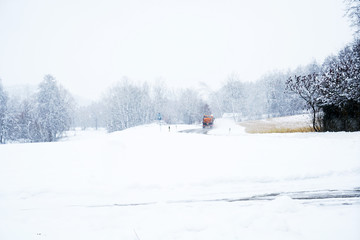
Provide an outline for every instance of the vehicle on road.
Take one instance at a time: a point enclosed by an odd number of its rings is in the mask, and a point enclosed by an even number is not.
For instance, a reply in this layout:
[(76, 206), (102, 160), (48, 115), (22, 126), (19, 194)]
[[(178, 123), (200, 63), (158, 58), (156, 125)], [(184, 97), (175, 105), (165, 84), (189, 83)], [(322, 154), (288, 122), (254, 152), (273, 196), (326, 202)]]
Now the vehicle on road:
[(214, 123), (215, 117), (214, 119), (213, 115), (204, 115), (203, 118), (203, 128), (209, 127), (207, 128), (212, 128)]

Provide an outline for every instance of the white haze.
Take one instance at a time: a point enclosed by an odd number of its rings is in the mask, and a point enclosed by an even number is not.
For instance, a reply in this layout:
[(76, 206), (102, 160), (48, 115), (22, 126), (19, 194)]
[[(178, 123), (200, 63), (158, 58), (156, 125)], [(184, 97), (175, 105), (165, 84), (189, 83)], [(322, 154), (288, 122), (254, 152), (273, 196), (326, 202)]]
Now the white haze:
[(220, 86), (230, 74), (236, 73), (242, 81), (254, 81), (267, 72), (277, 69), (284, 70), (306, 64), (314, 60), (321, 61), (326, 57), (337, 52), (352, 39), (352, 32), (344, 15), (344, 5), (342, 0), (293, 1), (281, 0), (238, 1), (234, 0), (188, 0), (182, 1), (166, 0), (149, 0), (119, 1), (111, 0), (93, 1), (51, 0), (18, 1), (0, 0), (0, 77), (5, 86), (21, 84), (39, 84), (45, 74), (51, 74), (66, 88), (76, 95), (84, 96), (88, 98), (96, 98), (113, 83), (126, 76), (132, 80), (152, 82), (160, 79), (172, 87), (197, 87), (203, 81), (213, 88)]

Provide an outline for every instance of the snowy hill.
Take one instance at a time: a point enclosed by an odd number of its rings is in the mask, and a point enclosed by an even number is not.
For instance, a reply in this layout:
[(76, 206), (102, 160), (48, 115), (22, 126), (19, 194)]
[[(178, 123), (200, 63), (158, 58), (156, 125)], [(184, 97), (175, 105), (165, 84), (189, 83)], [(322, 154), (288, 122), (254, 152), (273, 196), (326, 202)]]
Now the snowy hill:
[(204, 134), (179, 132), (186, 129), (201, 129), (201, 126), (174, 125), (170, 126), (148, 125), (108, 134), (103, 131), (80, 132), (69, 134), (68, 140), (56, 143), (12, 144), (0, 146), (0, 240), (27, 239), (157, 239), (359, 239), (360, 205), (360, 133), (302, 133), (259, 135), (246, 134), (243, 128), (225, 120), (217, 119), (217, 127)]

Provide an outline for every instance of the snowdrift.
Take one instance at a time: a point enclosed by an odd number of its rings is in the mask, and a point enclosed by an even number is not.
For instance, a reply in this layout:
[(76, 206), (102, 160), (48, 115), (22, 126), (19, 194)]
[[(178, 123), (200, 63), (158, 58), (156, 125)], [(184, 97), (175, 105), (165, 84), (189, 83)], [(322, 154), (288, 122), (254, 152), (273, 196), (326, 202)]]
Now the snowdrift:
[[(0, 240), (27, 239), (210, 239), (359, 239), (360, 205), (360, 133), (311, 133), (254, 135), (245, 133), (242, 128), (232, 123), (216, 119), (217, 127), (205, 134), (191, 134), (178, 132), (190, 127), (181, 125), (161, 126), (155, 124), (138, 127), (110, 134), (100, 131), (71, 134), (66, 141), (54, 143), (14, 144), (0, 146)], [(190, 126), (196, 129), (202, 126)]]

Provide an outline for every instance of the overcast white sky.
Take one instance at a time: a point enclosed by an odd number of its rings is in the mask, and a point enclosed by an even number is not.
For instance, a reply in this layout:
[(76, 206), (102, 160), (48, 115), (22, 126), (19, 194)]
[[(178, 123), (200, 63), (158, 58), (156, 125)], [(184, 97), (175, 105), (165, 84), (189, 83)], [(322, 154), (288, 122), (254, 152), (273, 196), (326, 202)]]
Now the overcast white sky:
[(39, 84), (45, 74), (51, 74), (66, 88), (74, 94), (90, 98), (97, 97), (113, 83), (125, 76), (135, 81), (146, 81), (150, 82), (161, 79), (171, 87), (197, 87), (199, 82), (205, 82), (215, 88), (225, 81), (230, 74), (235, 73), (244, 81), (253, 81), (270, 71), (277, 69), (284, 70), (306, 64), (314, 60), (322, 61), (331, 54), (335, 54), (346, 44), (352, 40), (352, 31), (345, 16), (343, 0), (145, 0), (0, 0), (0, 77), (4, 86), (19, 84)]

